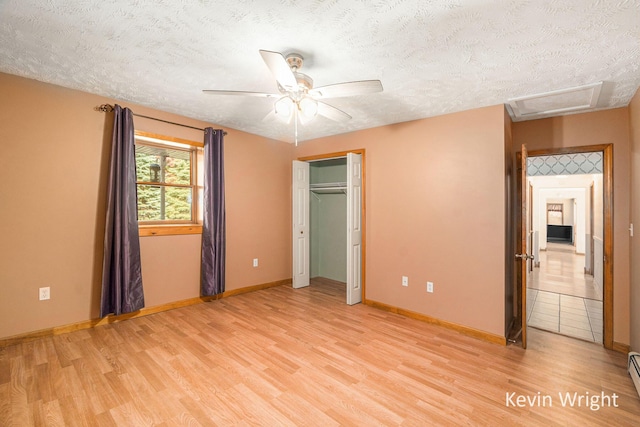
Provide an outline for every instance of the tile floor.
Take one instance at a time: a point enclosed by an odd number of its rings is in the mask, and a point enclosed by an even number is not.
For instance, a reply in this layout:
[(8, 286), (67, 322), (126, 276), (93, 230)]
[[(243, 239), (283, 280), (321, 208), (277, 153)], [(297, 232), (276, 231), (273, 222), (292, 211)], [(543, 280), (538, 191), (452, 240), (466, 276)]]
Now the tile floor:
[(527, 322), (528, 326), (599, 343), (603, 343), (603, 306), (601, 301), (528, 288), (527, 293), (527, 305), (528, 311)]
[(584, 255), (575, 254), (575, 247), (570, 245), (547, 243), (547, 251), (540, 251), (540, 267), (534, 269), (527, 281), (527, 325), (533, 327), (598, 343), (603, 343), (603, 315), (602, 292), (596, 284), (593, 277), (584, 273)]

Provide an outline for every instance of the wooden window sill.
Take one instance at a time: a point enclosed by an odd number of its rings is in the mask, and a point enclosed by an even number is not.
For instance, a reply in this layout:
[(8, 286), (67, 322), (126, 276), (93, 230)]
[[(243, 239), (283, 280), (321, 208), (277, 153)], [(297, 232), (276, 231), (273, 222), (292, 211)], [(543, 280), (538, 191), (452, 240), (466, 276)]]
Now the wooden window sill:
[(196, 224), (187, 224), (183, 225), (139, 225), (139, 237), (160, 236), (177, 235), (200, 234), (202, 233), (202, 225)]

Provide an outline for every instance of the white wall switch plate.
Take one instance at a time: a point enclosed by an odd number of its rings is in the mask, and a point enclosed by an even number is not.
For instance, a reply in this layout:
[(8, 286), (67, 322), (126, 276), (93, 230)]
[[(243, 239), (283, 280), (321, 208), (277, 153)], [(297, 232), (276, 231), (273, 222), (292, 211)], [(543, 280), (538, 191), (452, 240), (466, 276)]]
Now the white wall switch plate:
[(39, 288), (39, 300), (49, 300), (50, 298), (50, 287), (43, 287)]
[(434, 289), (433, 288), (433, 282), (427, 282), (427, 292), (432, 293), (433, 293)]
[(254, 258), (253, 261), (253, 267), (258, 267), (258, 258)]
[(406, 276), (402, 276), (402, 286), (403, 286), (407, 287), (408, 285), (408, 277)]

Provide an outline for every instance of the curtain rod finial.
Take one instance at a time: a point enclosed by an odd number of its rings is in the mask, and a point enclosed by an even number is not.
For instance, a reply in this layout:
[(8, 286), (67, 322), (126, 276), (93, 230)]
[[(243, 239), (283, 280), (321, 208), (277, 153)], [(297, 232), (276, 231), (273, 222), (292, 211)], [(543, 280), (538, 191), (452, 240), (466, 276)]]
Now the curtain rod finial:
[(114, 107), (112, 105), (108, 104), (103, 104), (94, 108), (96, 111), (105, 112), (110, 112), (114, 111)]

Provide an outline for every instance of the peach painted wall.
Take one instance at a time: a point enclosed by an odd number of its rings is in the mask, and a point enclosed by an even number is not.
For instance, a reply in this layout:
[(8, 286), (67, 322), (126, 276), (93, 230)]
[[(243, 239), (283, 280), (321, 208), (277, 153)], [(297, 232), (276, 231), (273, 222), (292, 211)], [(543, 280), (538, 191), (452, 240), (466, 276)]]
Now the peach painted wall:
[(631, 278), (630, 301), (630, 333), (631, 337), (630, 342), (632, 351), (640, 352), (640, 90), (636, 92), (629, 106), (630, 123), (631, 157), (631, 174), (632, 178), (631, 183), (631, 221), (634, 225), (634, 236), (631, 240)]
[(613, 339), (615, 343), (629, 344), (630, 336), (629, 324), (630, 318), (629, 300), (630, 292), (630, 240), (628, 230), (630, 218), (630, 171), (629, 114), (628, 107), (609, 110), (513, 123), (513, 139), (515, 151), (520, 151), (519, 146), (524, 143), (529, 151), (544, 149), (607, 144), (613, 144), (614, 194), (613, 220), (614, 258), (614, 298)]
[[(106, 185), (111, 127), (109, 115), (94, 111), (94, 107), (104, 103), (117, 103), (131, 108), (136, 113), (199, 127), (209, 124), (179, 116), (27, 79), (0, 73), (0, 93), (4, 94), (0, 108), (0, 338), (98, 318), (99, 307)], [(290, 163), (293, 146), (227, 128), (225, 147), (227, 210), (227, 290), (291, 278), (290, 227)], [(147, 307), (193, 298), (199, 295), (199, 259), (200, 235), (141, 237), (143, 281)], [(136, 128), (145, 131), (202, 141), (202, 132), (135, 117)], [(38, 302), (38, 287), (51, 286), (51, 300)], [(251, 259), (260, 257), (260, 267), (251, 268)]]
[[(505, 147), (504, 109), (502, 105), (355, 132), (301, 143), (295, 150), (295, 157), (299, 157), (364, 148), (366, 174), (366, 299), (401, 308), (501, 336), (505, 333)], [(426, 293), (426, 281), (434, 281), (434, 294)], [(402, 275), (409, 276), (409, 287), (400, 286)]]

